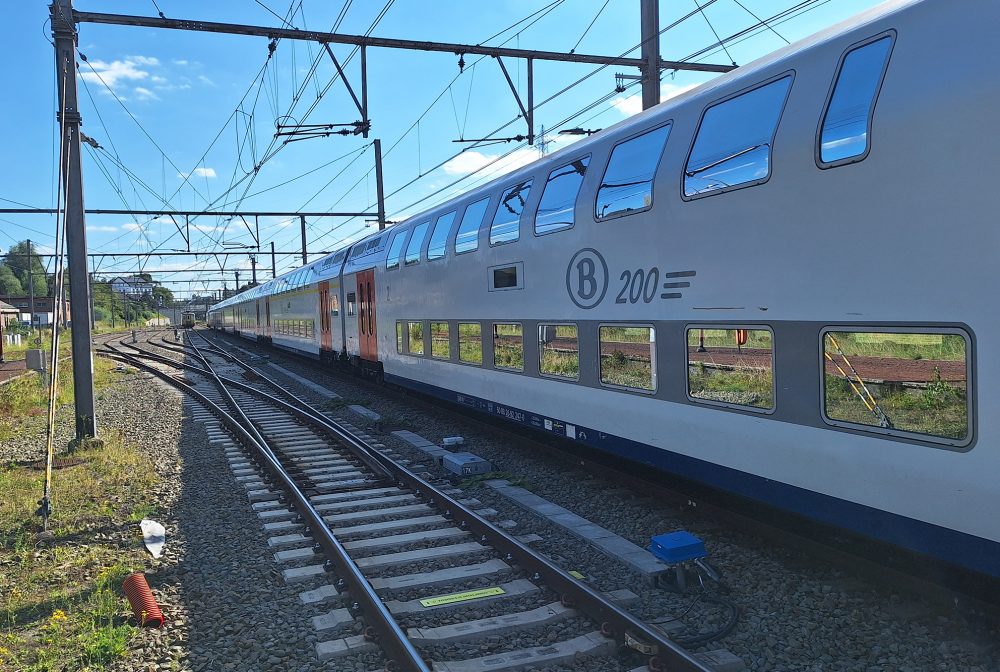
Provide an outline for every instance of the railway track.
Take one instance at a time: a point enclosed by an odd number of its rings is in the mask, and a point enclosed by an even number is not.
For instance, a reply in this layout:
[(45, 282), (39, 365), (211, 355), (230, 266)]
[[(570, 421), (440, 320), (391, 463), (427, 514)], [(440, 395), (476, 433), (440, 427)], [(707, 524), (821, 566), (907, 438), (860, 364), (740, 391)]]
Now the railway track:
[(383, 667), (394, 670), (512, 670), (574, 662), (585, 657), (618, 658), (621, 669), (706, 671), (712, 668), (671, 640), (666, 631), (637, 619), (621, 606), (629, 593), (601, 594), (531, 548), (531, 538), (515, 536), (475, 500), (464, 499), (450, 484), (432, 482), (393, 458), (390, 451), (354, 427), (338, 423), (249, 365), (218, 349), (200, 335), (185, 332), (184, 342), (172, 341), (170, 332), (157, 332), (135, 343), (131, 337), (105, 342), (100, 354), (151, 372), (191, 395), (205, 407), (196, 418), (209, 422), (210, 437), (234, 439), (225, 450), (237, 479), (243, 483), (268, 534), (286, 580), (318, 583), (318, 588), (301, 593), (303, 602), (331, 607), (312, 621), (325, 639), (317, 644), (317, 654), (323, 659), (381, 650)]

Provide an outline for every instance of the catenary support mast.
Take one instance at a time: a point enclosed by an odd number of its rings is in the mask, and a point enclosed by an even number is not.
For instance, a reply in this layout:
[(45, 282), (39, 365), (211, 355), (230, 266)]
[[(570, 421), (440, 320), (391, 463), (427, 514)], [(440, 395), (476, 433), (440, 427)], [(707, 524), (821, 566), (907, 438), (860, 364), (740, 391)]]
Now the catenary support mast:
[(661, 66), (660, 62), (659, 25), (659, 0), (640, 0), (641, 18), (641, 58), (643, 63), (640, 67), (641, 72), (642, 106), (643, 110), (651, 108), (659, 103), (660, 93), (660, 76)]
[(87, 247), (82, 177), (80, 128), (81, 122), (77, 94), (76, 32), (72, 4), (72, 0), (55, 0), (50, 8), (52, 29), (55, 45), (55, 62), (57, 74), (57, 87), (60, 94), (58, 123), (64, 131), (61, 141), (62, 185), (65, 204), (64, 224), (68, 257), (71, 306), (73, 311), (72, 328), (72, 357), (74, 380), (76, 435), (77, 440), (96, 436), (95, 401), (93, 385), (93, 363), (91, 346), (90, 291), (87, 263)]

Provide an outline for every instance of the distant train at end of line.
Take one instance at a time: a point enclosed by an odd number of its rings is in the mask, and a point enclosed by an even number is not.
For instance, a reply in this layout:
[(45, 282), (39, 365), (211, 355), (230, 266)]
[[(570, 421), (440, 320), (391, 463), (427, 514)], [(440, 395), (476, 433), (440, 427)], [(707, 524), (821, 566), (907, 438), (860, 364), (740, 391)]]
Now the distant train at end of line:
[(210, 327), (330, 362), (655, 469), (995, 578), (1000, 577), (1000, 516), (995, 515), (1000, 465), (1000, 315), (993, 305), (1000, 276), (997, 178), (1000, 53), (994, 47), (1000, 4), (990, 0), (895, 0), (748, 64), (495, 180), (210, 308)]
[(186, 329), (193, 328), (196, 322), (196, 316), (194, 312), (182, 312), (182, 322), (181, 326)]

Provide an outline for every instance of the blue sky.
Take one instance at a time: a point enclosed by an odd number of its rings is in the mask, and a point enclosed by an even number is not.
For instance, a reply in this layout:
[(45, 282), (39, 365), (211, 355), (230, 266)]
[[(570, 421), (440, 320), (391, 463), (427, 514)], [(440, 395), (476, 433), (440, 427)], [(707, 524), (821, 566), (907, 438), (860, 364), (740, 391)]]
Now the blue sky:
[[(359, 117), (340, 81), (316, 102), (336, 71), (317, 45), (282, 40), (269, 60), (267, 39), (83, 23), (80, 30), (81, 76), (79, 91), (85, 132), (104, 149), (84, 149), (85, 200), (90, 208), (373, 211), (375, 191), (371, 137), (382, 139), (389, 219), (411, 214), (483, 179), (482, 174), (519, 165), (538, 156), (538, 150), (513, 143), (477, 147), (447, 161), (464, 147), (451, 141), (486, 136), (507, 122), (515, 121), (497, 136), (524, 133), (516, 104), (495, 61), (470, 56), (460, 77), (456, 56), (371, 48), (368, 58), (370, 139), (334, 136), (281, 145), (273, 140), (275, 118), (289, 114), (300, 123), (348, 123)], [(575, 49), (580, 53), (619, 55), (639, 42), (639, 0), (611, 0), (584, 36), (605, 0), (499, 0), (491, 2), (395, 0), (371, 33), (380, 36), (478, 44), (530, 14), (539, 13), (487, 43), (557, 51)], [(5, 102), (0, 111), (7, 133), (0, 148), (4, 167), (0, 207), (55, 206), (55, 78), (45, 2), (14, 2), (7, 12), (7, 65), (0, 73)], [(698, 0), (706, 8), (662, 35), (661, 56), (680, 61), (717, 40), (749, 27), (800, 2), (794, 0)], [(818, 0), (801, 13), (701, 58), (705, 62), (741, 64), (877, 4), (879, 0)], [(181, 249), (185, 244), (168, 218), (91, 216), (86, 224), (92, 253)], [(155, 0), (167, 17), (279, 26), (279, 20), (256, 0)], [(199, 284), (167, 284), (178, 294), (220, 287), (222, 274), (214, 258), (150, 257), (141, 266), (160, 280), (195, 279)], [(552, 126), (613, 92), (618, 68), (606, 68), (537, 110), (537, 125)], [(330, 30), (342, 9), (342, 0), (260, 0), (299, 29)], [(254, 243), (242, 222), (202, 216), (192, 222), (192, 251)], [(310, 253), (331, 250), (368, 232), (363, 218), (309, 220)], [(44, 216), (0, 215), (0, 251), (27, 237), (51, 246), (55, 219)], [(562, 126), (606, 127), (639, 110), (636, 87), (601, 103)], [(542, 101), (596, 67), (563, 63), (535, 63), (535, 101)], [(261, 249), (299, 250), (299, 222), (260, 218)], [(382, 0), (350, 3), (338, 32), (365, 33), (386, 5)], [(153, 1), (75, 0), (77, 10), (157, 15)], [(695, 0), (663, 0), (660, 8), (662, 28), (695, 9)], [(709, 74), (681, 73), (664, 78), (664, 96), (708, 80)], [(141, 270), (136, 259), (104, 260), (98, 271), (107, 275)], [(471, 179), (450, 186), (472, 170), (513, 149), (511, 156)], [(526, 81), (524, 63), (507, 63), (523, 94)], [(247, 259), (232, 257), (224, 273), (232, 288), (233, 269), (250, 267)], [(360, 88), (357, 56), (345, 67), (355, 87)], [(278, 258), (279, 274), (300, 262), (297, 256)], [(334, 45), (337, 57), (344, 63), (353, 49)], [(269, 258), (261, 258), (259, 268), (270, 268)]]

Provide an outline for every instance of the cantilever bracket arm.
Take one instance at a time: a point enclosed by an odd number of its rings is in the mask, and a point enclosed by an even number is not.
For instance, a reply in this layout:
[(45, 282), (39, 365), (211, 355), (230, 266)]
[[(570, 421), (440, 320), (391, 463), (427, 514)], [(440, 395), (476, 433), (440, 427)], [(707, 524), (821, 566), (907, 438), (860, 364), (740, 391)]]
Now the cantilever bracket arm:
[(534, 145), (533, 116), (533, 58), (527, 58), (527, 107), (523, 104), (518, 91), (511, 77), (500, 56), (495, 56), (496, 59), (503, 73), (522, 115), (526, 121), (528, 132), (527, 138), (529, 145)]
[(362, 99), (359, 100), (344, 71), (341, 65), (327, 42), (323, 42), (322, 45), (331, 59), (338, 73), (353, 101), (356, 106), (361, 117), (362, 127), (362, 136), (367, 139), (370, 125), (367, 113), (367, 80), (366, 49), (363, 45), (360, 49), (362, 62), (361, 66), (362, 86)]

